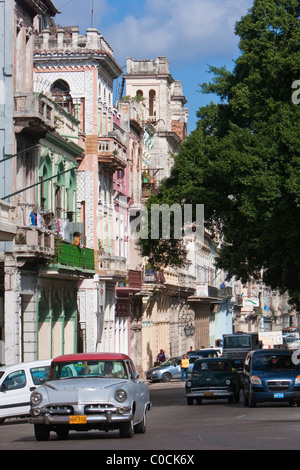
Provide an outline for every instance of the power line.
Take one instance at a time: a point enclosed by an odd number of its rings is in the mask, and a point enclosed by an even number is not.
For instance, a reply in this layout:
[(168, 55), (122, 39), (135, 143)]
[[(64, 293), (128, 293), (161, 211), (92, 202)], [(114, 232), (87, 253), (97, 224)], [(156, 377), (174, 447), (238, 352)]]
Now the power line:
[(43, 180), (31, 185), (27, 187), (10, 194), (5, 196), (0, 199), (3, 200), (4, 200), (16, 195), (27, 190), (42, 184), (46, 181), (59, 177), (59, 176), (64, 174), (73, 170), (77, 170), (77, 167), (73, 167), (69, 169), (59, 173), (53, 176), (43, 179)]

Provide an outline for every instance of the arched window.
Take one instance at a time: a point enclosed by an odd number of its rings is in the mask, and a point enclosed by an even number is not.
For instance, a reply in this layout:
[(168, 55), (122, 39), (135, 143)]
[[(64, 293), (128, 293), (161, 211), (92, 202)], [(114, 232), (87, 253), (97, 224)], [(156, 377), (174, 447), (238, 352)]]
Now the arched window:
[(155, 104), (155, 100), (156, 94), (155, 90), (150, 90), (149, 93), (149, 116), (152, 117), (156, 116)]
[(73, 114), (74, 111), (73, 102), (70, 92), (70, 88), (68, 84), (65, 80), (59, 79), (52, 84), (51, 89), (52, 97), (55, 102), (61, 106), (68, 112), (72, 114)]

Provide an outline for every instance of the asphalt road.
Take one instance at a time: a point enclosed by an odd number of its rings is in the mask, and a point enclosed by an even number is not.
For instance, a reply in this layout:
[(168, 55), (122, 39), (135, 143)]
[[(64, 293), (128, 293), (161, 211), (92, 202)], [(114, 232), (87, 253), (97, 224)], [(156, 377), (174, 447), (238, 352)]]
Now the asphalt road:
[[(225, 400), (211, 401), (203, 401), (202, 405), (187, 406), (185, 396), (184, 389), (180, 383), (175, 381), (167, 384), (149, 384), (151, 399), (153, 406), (148, 415), (147, 433), (143, 434), (137, 434), (131, 439), (120, 439), (118, 432), (71, 432), (68, 440), (59, 440), (55, 433), (51, 433), (50, 440), (46, 442), (37, 442), (34, 436), (33, 427), (26, 419), (18, 420), (9, 420), (0, 426), (0, 451), (7, 450), (95, 450), (119, 455), (123, 452), (138, 451), (169, 451), (173, 454), (180, 453), (189, 456), (201, 455), (201, 451), (214, 450), (300, 450), (300, 408), (290, 407), (286, 404), (258, 404), (256, 408), (248, 408), (243, 405), (242, 394), (240, 404), (230, 405)], [(132, 452), (132, 455), (140, 455), (136, 452)], [(131, 462), (133, 467), (139, 466)]]

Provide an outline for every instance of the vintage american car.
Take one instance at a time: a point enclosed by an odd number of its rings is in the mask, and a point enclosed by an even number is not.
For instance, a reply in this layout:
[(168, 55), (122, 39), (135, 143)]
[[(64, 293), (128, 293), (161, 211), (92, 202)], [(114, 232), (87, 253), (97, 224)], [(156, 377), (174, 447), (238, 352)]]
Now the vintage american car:
[(232, 363), (229, 359), (221, 357), (217, 358), (212, 358), (200, 359), (195, 362), (194, 365), (191, 377), (186, 382), (186, 396), (188, 405), (192, 405), (195, 399), (198, 404), (202, 404), (202, 399), (212, 399), (227, 398), (229, 403), (239, 403), (241, 384), (240, 376), (237, 371), (237, 370), (232, 367)]
[(82, 354), (73, 354), (57, 357), (52, 361), (47, 381), (31, 394), (30, 422), (34, 424), (35, 436), (37, 440), (48, 440), (52, 430), (61, 438), (67, 438), (70, 430), (85, 431), (95, 429), (107, 431), (118, 429), (121, 437), (133, 437), (134, 433), (144, 433), (146, 429), (146, 413), (151, 407), (149, 392), (147, 384), (140, 380), (132, 361), (127, 355), (115, 353), (86, 353)]

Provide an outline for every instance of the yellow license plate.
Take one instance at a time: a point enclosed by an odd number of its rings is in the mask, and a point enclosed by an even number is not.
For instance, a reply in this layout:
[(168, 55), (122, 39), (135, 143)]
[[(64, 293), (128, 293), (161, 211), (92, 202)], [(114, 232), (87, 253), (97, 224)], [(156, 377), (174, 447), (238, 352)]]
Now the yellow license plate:
[(204, 396), (213, 396), (213, 392), (209, 391), (205, 392), (204, 391)]
[(69, 418), (69, 424), (86, 424), (87, 422), (86, 415), (71, 415)]

